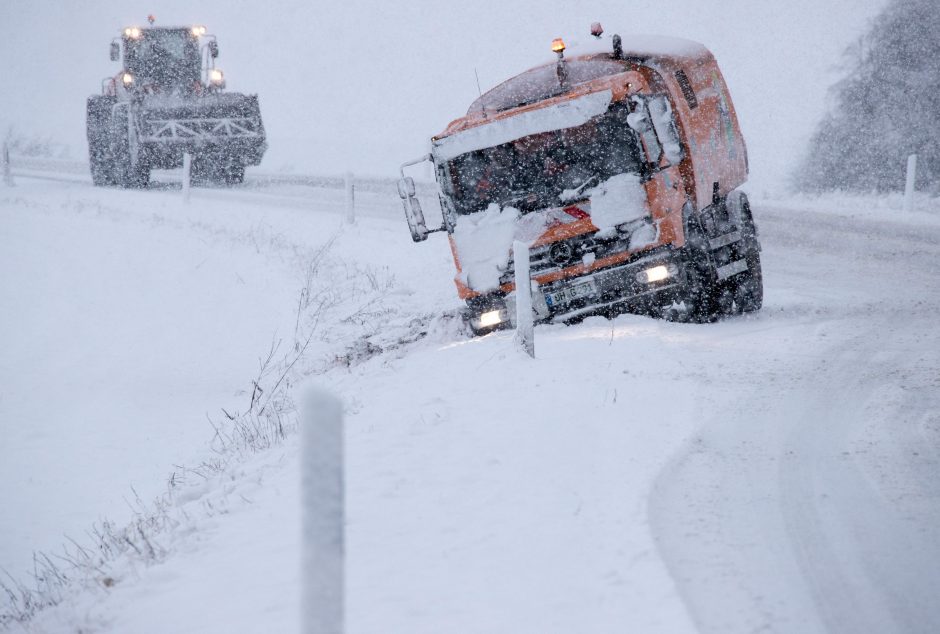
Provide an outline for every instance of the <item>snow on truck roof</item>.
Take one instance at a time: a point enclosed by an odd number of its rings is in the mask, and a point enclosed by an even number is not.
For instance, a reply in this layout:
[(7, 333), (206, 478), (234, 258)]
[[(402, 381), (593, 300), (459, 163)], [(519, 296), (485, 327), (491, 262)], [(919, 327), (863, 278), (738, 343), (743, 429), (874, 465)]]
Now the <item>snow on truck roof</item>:
[[(609, 55), (613, 52), (612, 36), (593, 39), (583, 42), (571, 42), (566, 50), (570, 56), (567, 60), (569, 72), (569, 82), (572, 86), (624, 71), (623, 59), (693, 60), (709, 54), (707, 48), (698, 42), (667, 36), (645, 35), (628, 35), (622, 37), (623, 58), (615, 59)], [(480, 114), (484, 111), (497, 112), (539, 101), (557, 93), (557, 81), (555, 75), (556, 58), (534, 67), (499, 84), (474, 101), (468, 110), (467, 115)]]
[[(696, 58), (709, 51), (703, 44), (690, 40), (669, 36), (634, 34), (621, 35), (624, 57), (653, 57)], [(600, 53), (610, 53), (612, 49), (612, 36), (598, 39), (593, 38), (582, 42), (571, 42), (566, 51), (576, 55), (590, 55)]]
[(557, 58), (528, 70), (497, 85), (472, 103), (466, 116), (451, 123), (445, 132), (432, 139), (432, 152), (438, 160), (450, 160), (462, 154), (549, 130), (576, 126), (605, 111), (611, 100), (610, 91), (579, 97), (571, 101), (555, 104), (506, 118), (491, 116), (505, 111), (536, 103), (562, 95), (578, 85), (628, 70), (628, 62), (638, 60), (663, 63), (693, 62), (711, 54), (705, 46), (693, 41), (666, 36), (628, 35), (622, 37), (623, 56), (619, 58), (613, 58), (612, 36), (572, 43), (566, 50), (572, 55), (566, 58), (569, 88), (560, 89), (556, 72)]

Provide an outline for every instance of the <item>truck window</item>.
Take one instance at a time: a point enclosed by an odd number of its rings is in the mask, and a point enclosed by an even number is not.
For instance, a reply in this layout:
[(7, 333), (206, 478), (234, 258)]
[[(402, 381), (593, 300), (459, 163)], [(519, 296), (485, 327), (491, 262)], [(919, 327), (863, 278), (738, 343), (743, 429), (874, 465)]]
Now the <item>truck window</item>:
[(647, 161), (654, 170), (676, 164), (683, 158), (682, 147), (668, 98), (663, 95), (651, 97), (636, 96), (632, 98), (635, 109), (628, 119), (630, 125), (641, 137)]
[(464, 215), (483, 210), (492, 202), (502, 207), (510, 206), (525, 211), (560, 206), (562, 192), (602, 182), (615, 175), (630, 172), (639, 173), (641, 166), (640, 153), (635, 134), (628, 124), (629, 105), (615, 103), (608, 111), (580, 126), (528, 136), (509, 143), (464, 154), (451, 161), (448, 167), (452, 186), (450, 194), (457, 212)]

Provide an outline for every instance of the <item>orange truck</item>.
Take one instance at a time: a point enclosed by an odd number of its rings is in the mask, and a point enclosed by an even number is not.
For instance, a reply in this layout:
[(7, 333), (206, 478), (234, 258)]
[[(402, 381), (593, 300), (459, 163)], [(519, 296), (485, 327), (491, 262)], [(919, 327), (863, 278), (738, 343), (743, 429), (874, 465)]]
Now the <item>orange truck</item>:
[[(572, 322), (589, 315), (633, 311), (680, 321), (709, 322), (726, 315), (758, 310), (762, 304), (763, 288), (757, 232), (746, 195), (738, 190), (749, 174), (746, 149), (727, 87), (713, 55), (701, 44), (674, 38), (604, 36), (600, 24), (593, 24), (589, 50), (566, 57), (563, 39), (551, 43), (556, 59), (511, 78), (480, 96), (464, 115), (431, 140), (431, 154), (402, 165), (399, 189), (413, 240), (422, 242), (434, 231), (447, 232), (457, 271), (455, 281), (470, 328), (478, 335), (513, 324), (515, 300), (513, 240), (529, 244), (532, 304), (536, 320)], [(439, 228), (428, 229), (414, 182), (404, 171), (427, 160), (434, 165), (443, 222)]]

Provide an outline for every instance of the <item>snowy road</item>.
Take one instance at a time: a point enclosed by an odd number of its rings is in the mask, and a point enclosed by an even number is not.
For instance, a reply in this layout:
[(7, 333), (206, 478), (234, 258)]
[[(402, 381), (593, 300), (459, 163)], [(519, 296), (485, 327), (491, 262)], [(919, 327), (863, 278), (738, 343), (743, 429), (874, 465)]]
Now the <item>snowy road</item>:
[(788, 296), (780, 327), (736, 341), (740, 362), (701, 401), (702, 427), (659, 477), (649, 504), (658, 544), (701, 631), (900, 632), (936, 632), (940, 622), (940, 471), (940, 336), (936, 319), (940, 304), (940, 228), (936, 224), (912, 226), (886, 218), (874, 220), (761, 207), (761, 226), (768, 252), (765, 258), (770, 293)]
[[(766, 308), (753, 316), (707, 325), (671, 324), (633, 316), (537, 329), (537, 361), (515, 355), (508, 332), (469, 341), (446, 329), (417, 344), (318, 375), (347, 404), (349, 467), (349, 620), (351, 632), (936, 632), (940, 591), (940, 402), (940, 215), (896, 213), (880, 201), (799, 201), (755, 204), (764, 250)], [(24, 395), (1, 400), (4, 430), (0, 565), (26, 565), (30, 552), (100, 519), (133, 483), (144, 495), (162, 489), (167, 468), (201, 450), (190, 422), (238, 398), (274, 330), (291, 328), (295, 298), (311, 253), (332, 239), (335, 257), (322, 271), (327, 288), (348, 288), (312, 353), (329, 358), (349, 337), (402, 327), (412, 318), (455, 306), (446, 241), (410, 244), (394, 192), (364, 191), (359, 197), (362, 220), (342, 228), (342, 190), (281, 183), (258, 191), (193, 190), (193, 205), (182, 206), (177, 190), (126, 192), (21, 178), (17, 189), (0, 191), (6, 270), (58, 270), (55, 285), (41, 277), (6, 279), (4, 291), (29, 292), (34, 311), (8, 300), (3, 317), (15, 332), (45, 332), (36, 316), (71, 307), (82, 328), (82, 346), (63, 334), (50, 343), (7, 333), (3, 388)], [(298, 611), (297, 535), (282, 528), (296, 523), (297, 447), (288, 445), (200, 495), (228, 500), (225, 515), (188, 523), (161, 539), (169, 555), (159, 567), (116, 566), (114, 589), (74, 597), (37, 621), (37, 631), (84, 628), (99, 631), (290, 631)], [(155, 304), (166, 306), (167, 327), (179, 336), (141, 342), (145, 356), (166, 359), (139, 381), (128, 378), (105, 399), (92, 388), (129, 367), (130, 356), (101, 357), (79, 370), (56, 350), (80, 352), (133, 338), (116, 321), (99, 324), (94, 315), (119, 305), (143, 323)], [(31, 461), (41, 458), (56, 475), (48, 443), (71, 410), (63, 405), (42, 417), (32, 405), (48, 391), (49, 368), (77, 381), (70, 392), (84, 418), (69, 490), (32, 475)], [(86, 270), (116, 276), (123, 285), (175, 262), (152, 297), (94, 289), (95, 305), (61, 306), (53, 290), (83, 283)], [(181, 366), (187, 375), (212, 378), (181, 398), (164, 398), (190, 383), (168, 381)], [(128, 426), (141, 402), (153, 411)], [(69, 443), (58, 438), (53, 451), (68, 452)]]

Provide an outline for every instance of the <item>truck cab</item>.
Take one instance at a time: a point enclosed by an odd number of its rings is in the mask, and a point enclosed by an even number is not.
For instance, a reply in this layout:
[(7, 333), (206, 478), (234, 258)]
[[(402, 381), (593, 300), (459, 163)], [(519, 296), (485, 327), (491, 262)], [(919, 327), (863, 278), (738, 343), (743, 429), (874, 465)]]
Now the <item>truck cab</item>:
[[(403, 165), (399, 190), (414, 241), (422, 241), (435, 231), (447, 232), (454, 258), (458, 296), (467, 303), (467, 321), (475, 334), (512, 325), (515, 292), (511, 248), (514, 239), (529, 243), (533, 306), (538, 320), (573, 321), (590, 314), (607, 314), (631, 310), (677, 320), (713, 321), (722, 315), (754, 311), (761, 307), (763, 291), (757, 234), (747, 197), (739, 189), (748, 174), (747, 152), (727, 87), (713, 55), (701, 44), (674, 38), (651, 37), (607, 38), (595, 33), (596, 41), (584, 52), (566, 58), (563, 39), (551, 44), (557, 59), (515, 76), (481, 95), (464, 114), (431, 140), (431, 154)], [(439, 228), (428, 230), (413, 182), (404, 169), (423, 161), (432, 161), (444, 220)]]

